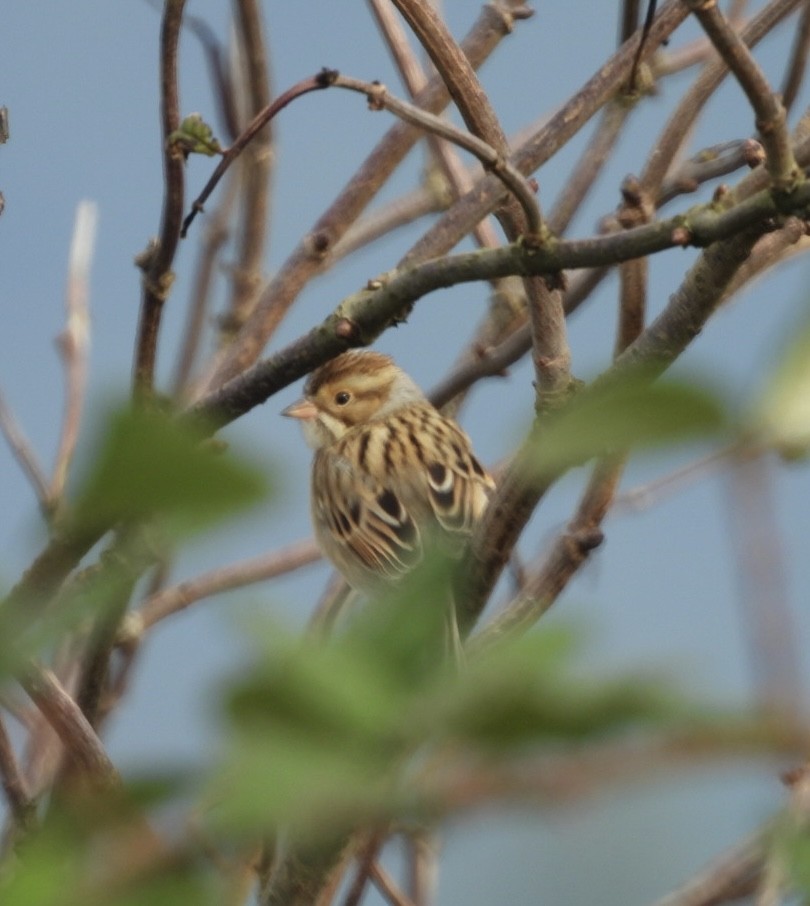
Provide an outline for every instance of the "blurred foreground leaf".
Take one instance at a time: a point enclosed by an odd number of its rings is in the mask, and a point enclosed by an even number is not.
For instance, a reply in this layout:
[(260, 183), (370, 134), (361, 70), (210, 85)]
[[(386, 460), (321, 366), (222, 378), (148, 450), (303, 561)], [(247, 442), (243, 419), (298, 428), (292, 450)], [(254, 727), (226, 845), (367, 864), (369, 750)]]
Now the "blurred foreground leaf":
[(217, 452), (187, 428), (162, 412), (128, 408), (111, 414), (104, 439), (97, 445), (100, 452), (79, 493), (73, 516), (73, 529), (79, 531), (110, 527), (121, 521), (158, 518), (163, 529), (177, 535), (188, 535), (209, 527), (214, 522), (257, 501), (266, 490), (264, 479), (257, 470), (240, 461), (230, 453)]
[(368, 821), (416, 820), (433, 806), (419, 786), (417, 766), (427, 757), (441, 759), (452, 773), (453, 760), (479, 756), (508, 758), (529, 748), (622, 730), (674, 715), (673, 699), (647, 677), (610, 681), (578, 679), (572, 669), (577, 651), (571, 631), (534, 632), (523, 638), (507, 640), (476, 656), (459, 668), (446, 663), (435, 643), (424, 647), (424, 634), (442, 635), (441, 596), (420, 587), (418, 596), (369, 604), (342, 636), (327, 643), (279, 641), (277, 631), (266, 632), (264, 652), (249, 675), (235, 684), (229, 698), (232, 744), (223, 769), (211, 787), (209, 818), (213, 831), (242, 838), (279, 831), (303, 841), (318, 842)]
[(560, 411), (541, 416), (541, 428), (530, 466), (541, 473), (555, 474), (561, 470), (604, 454), (642, 449), (653, 449), (719, 434), (726, 425), (726, 416), (722, 404), (709, 390), (697, 385), (665, 379), (650, 382), (642, 373), (604, 387), (590, 387), (580, 392)]
[(810, 315), (806, 315), (770, 376), (755, 408), (752, 421), (755, 432), (764, 436), (766, 443), (778, 447), (790, 458), (806, 456), (810, 445)]
[(183, 906), (188, 903), (216, 905), (222, 902), (221, 884), (195, 852), (164, 851), (153, 836), (142, 811), (144, 806), (159, 804), (177, 794), (179, 787), (176, 778), (159, 778), (89, 801), (77, 799), (72, 807), (51, 807), (44, 826), (24, 841), (14, 862), (6, 865), (0, 880), (0, 902), (5, 906), (142, 906)]

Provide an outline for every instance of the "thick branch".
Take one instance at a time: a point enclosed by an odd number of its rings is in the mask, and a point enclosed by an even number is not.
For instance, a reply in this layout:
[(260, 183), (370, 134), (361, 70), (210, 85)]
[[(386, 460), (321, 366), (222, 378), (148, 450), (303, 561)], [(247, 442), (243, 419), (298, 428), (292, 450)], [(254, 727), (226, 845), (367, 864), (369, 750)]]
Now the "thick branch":
[[(690, 211), (688, 219), (682, 215), (623, 232), (584, 240), (551, 242), (541, 248), (527, 247), (519, 243), (492, 250), (483, 250), (435, 259), (394, 273), (392, 277), (373, 282), (372, 287), (344, 300), (326, 320), (279, 353), (258, 364), (198, 402), (188, 411), (192, 417), (202, 416), (220, 426), (229, 423), (325, 361), (352, 346), (370, 344), (385, 328), (407, 317), (415, 301), (431, 291), (456, 284), (516, 274), (550, 275), (566, 269), (609, 265), (677, 246), (690, 239), (700, 247), (730, 237), (781, 214), (774, 197), (766, 190), (723, 212), (711, 205)], [(810, 187), (803, 185), (779, 203), (799, 211), (810, 204)]]

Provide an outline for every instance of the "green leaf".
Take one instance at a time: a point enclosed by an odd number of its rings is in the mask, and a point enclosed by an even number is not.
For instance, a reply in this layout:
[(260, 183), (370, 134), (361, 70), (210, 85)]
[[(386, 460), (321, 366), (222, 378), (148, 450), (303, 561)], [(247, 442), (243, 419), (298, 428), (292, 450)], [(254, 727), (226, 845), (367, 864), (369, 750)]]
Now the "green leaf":
[(85, 799), (75, 798), (69, 804), (52, 802), (44, 825), (26, 838), (17, 858), (0, 876), (0, 902), (5, 906), (134, 906), (144, 903), (156, 906), (179, 906), (190, 903), (214, 906), (222, 901), (222, 893), (212, 875), (188, 853), (177, 850), (170, 859), (145, 860), (140, 868), (133, 868), (132, 846), (144, 836), (146, 824), (143, 806), (161, 804), (177, 794), (180, 787), (176, 780), (164, 778), (154, 781), (148, 780), (120, 790), (109, 790)]
[(72, 530), (78, 532), (110, 527), (121, 521), (158, 518), (163, 529), (178, 535), (188, 535), (199, 531), (235, 511), (256, 502), (265, 492), (265, 480), (257, 470), (237, 460), (233, 455), (215, 451), (210, 444), (202, 443), (199, 437), (164, 413), (139, 409), (126, 409), (112, 414), (105, 435), (98, 445), (98, 458), (81, 488), (73, 512)]
[(555, 474), (561, 470), (584, 462), (596, 456), (633, 450), (657, 448), (718, 434), (725, 426), (726, 418), (722, 404), (706, 389), (697, 385), (662, 379), (651, 383), (642, 375), (635, 375), (606, 387), (587, 388), (578, 394), (560, 411), (540, 416), (535, 443), (528, 466), (542, 474)]
[(330, 741), (319, 735), (310, 735), (292, 728), (274, 727), (240, 734), (235, 738), (224, 769), (213, 781), (209, 796), (212, 806), (208, 813), (208, 821), (213, 832), (248, 840), (283, 828), (285, 836), (308, 841), (321, 840), (356, 826), (360, 822), (389, 812), (394, 795), (390, 777), (392, 761), (390, 753), (384, 757), (373, 749), (344, 748), (340, 734)]
[(778, 364), (766, 384), (760, 398), (753, 411), (751, 421), (755, 432), (761, 436), (767, 444), (781, 448), (786, 455), (796, 458), (806, 456), (810, 447), (810, 313), (795, 332), (785, 351), (781, 353)]
[(575, 637), (568, 629), (551, 633), (536, 631), (519, 638), (501, 642), (467, 663), (456, 684), (445, 688), (438, 727), (444, 727), (452, 738), (463, 740), (491, 753), (499, 753), (516, 746), (534, 745), (552, 740), (577, 740), (627, 728), (640, 722), (647, 723), (673, 717), (676, 712), (672, 695), (664, 690), (660, 682), (650, 677), (587, 680), (574, 677), (571, 672)]
[(179, 128), (170, 134), (167, 139), (167, 143), (170, 147), (179, 151), (186, 156), (190, 153), (195, 153), (207, 156), (214, 156), (222, 153), (222, 149), (211, 128), (203, 119), (199, 113), (192, 113), (184, 118)]

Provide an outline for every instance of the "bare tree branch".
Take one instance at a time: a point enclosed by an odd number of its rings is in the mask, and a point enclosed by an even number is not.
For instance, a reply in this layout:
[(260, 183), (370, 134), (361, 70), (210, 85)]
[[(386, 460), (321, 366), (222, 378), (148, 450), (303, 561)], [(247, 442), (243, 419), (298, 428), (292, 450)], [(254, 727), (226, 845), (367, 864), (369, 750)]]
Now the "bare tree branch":
[(178, 45), (185, 0), (166, 0), (161, 27), (160, 75), (161, 95), (161, 133), (163, 145), (164, 195), (159, 238), (154, 246), (150, 245), (137, 261), (143, 273), (141, 310), (136, 343), (133, 381), (135, 394), (147, 398), (152, 396), (158, 339), (163, 306), (169, 294), (174, 277), (171, 269), (179, 240), (184, 202), (184, 168), (182, 154), (170, 144), (169, 137), (180, 126), (177, 65)]
[(69, 259), (66, 298), (66, 325), (57, 342), (64, 362), (66, 377), (66, 401), (61, 436), (48, 496), (53, 506), (61, 498), (78, 437), (87, 378), (90, 336), (89, 295), (89, 276), (95, 239), (97, 208), (92, 202), (81, 202), (77, 209)]
[(741, 38), (732, 27), (713, 0), (689, 0), (689, 4), (724, 61), (743, 89), (756, 115), (756, 122), (762, 143), (766, 151), (766, 166), (776, 186), (786, 191), (790, 189), (799, 175), (798, 169), (792, 153), (785, 109), (780, 100), (772, 91), (761, 69)]

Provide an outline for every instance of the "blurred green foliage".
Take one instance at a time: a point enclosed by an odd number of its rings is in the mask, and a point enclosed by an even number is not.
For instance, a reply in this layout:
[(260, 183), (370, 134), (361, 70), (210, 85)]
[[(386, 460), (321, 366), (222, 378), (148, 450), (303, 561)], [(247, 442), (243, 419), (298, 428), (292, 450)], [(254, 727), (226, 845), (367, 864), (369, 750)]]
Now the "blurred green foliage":
[[(438, 559), (427, 562), (400, 588), (360, 609), (329, 641), (291, 636), (270, 622), (250, 627), (254, 658), (221, 692), (223, 707), (222, 750), (209, 774), (148, 784), (128, 783), (126, 797), (105, 793), (85, 800), (82, 815), (59, 803), (40, 803), (41, 827), (21, 837), (16, 854), (0, 870), (0, 901), (6, 906), (123, 906), (223, 902), (222, 881), (190, 835), (142, 870), (116, 873), (113, 852), (125, 829), (139, 826), (152, 814), (195, 802), (203, 837), (221, 851), (238, 851), (281, 831), (287, 840), (316, 844), (370, 822), (436, 820), (445, 807), (433, 780), (457, 766), (474, 764), (507, 766), (523, 757), (619, 733), (644, 731), (693, 713), (651, 677), (583, 678), (580, 636), (569, 629), (542, 628), (482, 649), (456, 664), (446, 656), (447, 590), (452, 564)], [(149, 552), (164, 543), (174, 548), (215, 526), (268, 493), (267, 481), (256, 468), (188, 433), (166, 414), (127, 408), (113, 413), (64, 521), (64, 531), (80, 534), (116, 530), (119, 548), (39, 619), (23, 627), (0, 609), (0, 664), (8, 673), (73, 632), (88, 618), (104, 611), (107, 599), (148, 560)], [(648, 382), (641, 377), (604, 388), (588, 388), (560, 412), (545, 417), (531, 465), (541, 474), (557, 472), (596, 456), (731, 434), (728, 418), (713, 393), (699, 386), (669, 381)]]

